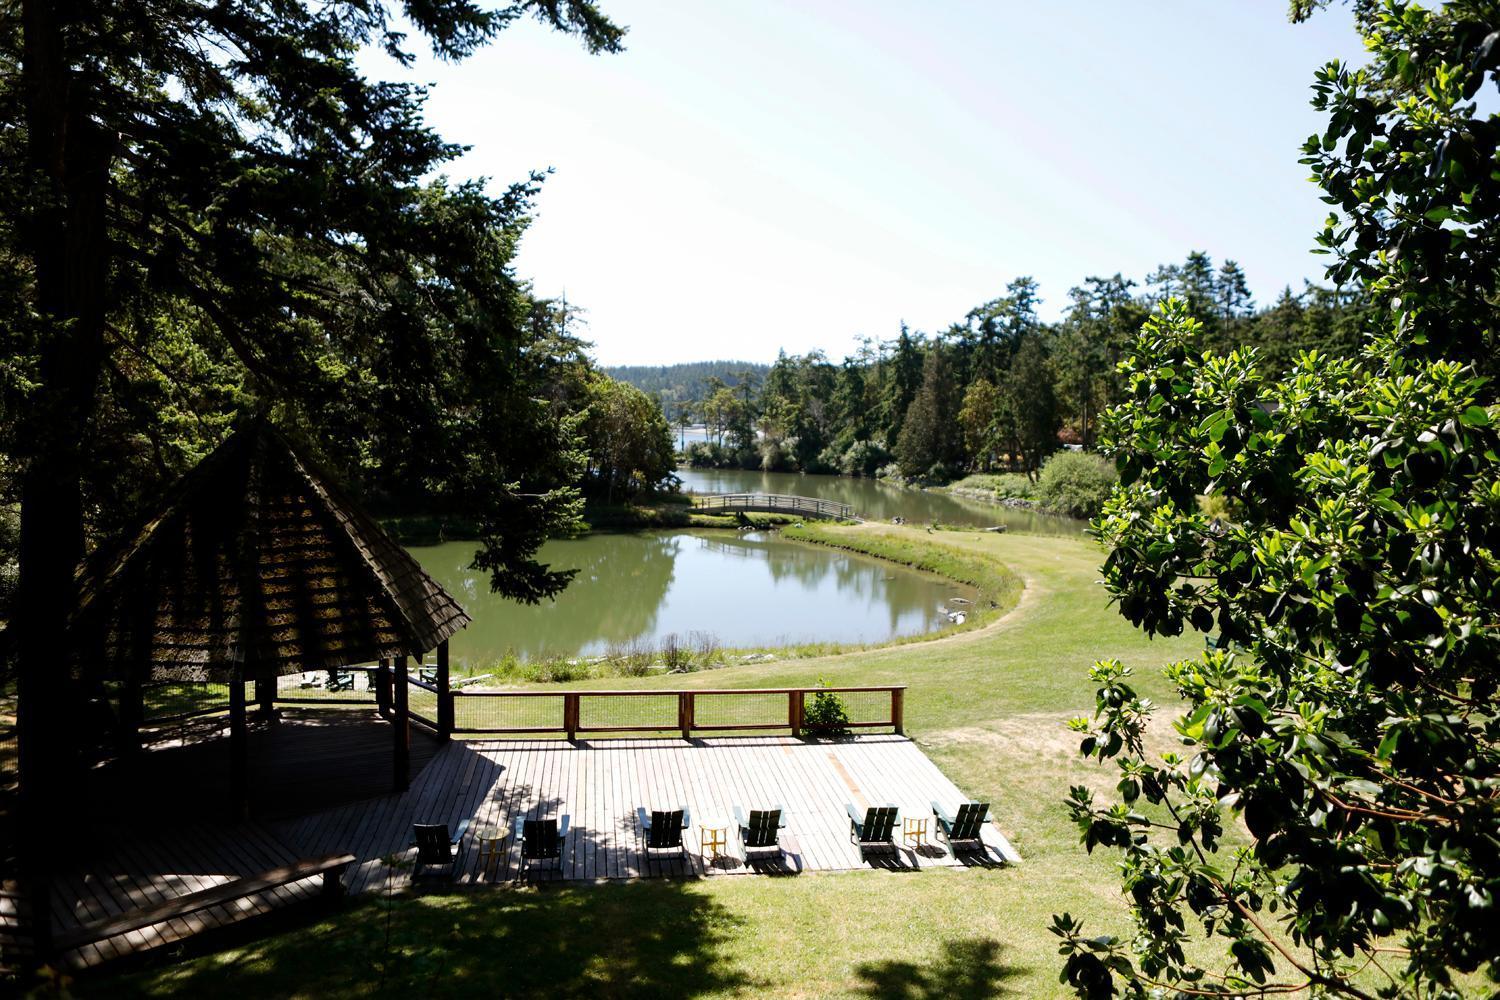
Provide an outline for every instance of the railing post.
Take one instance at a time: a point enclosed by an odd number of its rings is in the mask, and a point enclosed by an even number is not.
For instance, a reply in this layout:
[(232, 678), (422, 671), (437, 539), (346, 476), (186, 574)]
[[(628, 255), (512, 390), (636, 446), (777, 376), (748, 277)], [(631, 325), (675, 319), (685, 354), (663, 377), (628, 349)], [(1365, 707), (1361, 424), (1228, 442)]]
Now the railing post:
[(437, 719), (439, 734), (443, 740), (449, 739), (454, 727), (453, 703), (450, 687), (450, 668), (449, 643), (446, 639), (439, 643), (437, 650)]
[(568, 741), (575, 741), (579, 725), (579, 693), (564, 693), (564, 727)]
[(804, 702), (805, 692), (799, 689), (789, 691), (789, 724), (794, 738), (800, 738), (802, 734), (804, 715)]
[(897, 735), (904, 735), (904, 687), (891, 688), (891, 719), (894, 730)]
[(678, 694), (679, 705), (678, 709), (680, 734), (684, 740), (689, 739), (694, 726), (695, 705), (693, 692), (683, 691)]

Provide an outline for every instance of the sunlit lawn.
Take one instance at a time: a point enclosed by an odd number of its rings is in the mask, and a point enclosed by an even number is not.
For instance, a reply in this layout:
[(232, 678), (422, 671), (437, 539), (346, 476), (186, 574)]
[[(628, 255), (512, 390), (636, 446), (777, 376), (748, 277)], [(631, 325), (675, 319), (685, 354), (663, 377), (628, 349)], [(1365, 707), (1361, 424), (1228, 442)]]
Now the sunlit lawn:
[[(868, 526), (841, 531), (902, 535), (996, 557), (1026, 579), (1026, 591), (1017, 608), (997, 626), (940, 642), (636, 681), (608, 680), (608, 686), (757, 686), (907, 683), (907, 731), (963, 790), (993, 803), (1001, 826), (1026, 861), (1013, 869), (827, 874), (786, 878), (738, 877), (482, 891), (401, 899), (392, 906), (366, 899), (312, 925), (239, 948), (84, 987), (113, 995), (445, 995), (862, 996), (897, 997), (1058, 996), (1056, 940), (1047, 931), (1051, 913), (1068, 910), (1097, 932), (1129, 930), (1110, 857), (1084, 855), (1061, 802), (1070, 784), (1113, 785), (1112, 775), (1080, 762), (1064, 720), (1093, 709), (1086, 667), (1097, 658), (1114, 655), (1137, 667), (1139, 689), (1168, 704), (1173, 696), (1157, 667), (1201, 647), (1201, 637), (1149, 642), (1110, 610), (1097, 579), (1101, 552), (1090, 542), (1073, 539)], [(388, 920), (393, 957), (385, 959)]]

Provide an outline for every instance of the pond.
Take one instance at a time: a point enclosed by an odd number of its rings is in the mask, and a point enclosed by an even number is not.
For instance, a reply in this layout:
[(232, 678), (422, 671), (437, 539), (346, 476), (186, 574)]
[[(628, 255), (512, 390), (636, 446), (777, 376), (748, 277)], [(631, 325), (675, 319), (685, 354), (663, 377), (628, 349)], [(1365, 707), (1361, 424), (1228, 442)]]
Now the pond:
[(772, 532), (736, 532), (717, 530), (600, 533), (546, 543), (538, 558), (557, 567), (581, 570), (557, 600), (530, 607), (490, 594), (487, 574), (468, 569), (476, 543), (454, 542), (409, 549), (427, 571), (463, 604), (475, 621), (450, 640), (453, 662), (479, 672), (512, 650), (522, 658), (593, 656), (637, 642), (657, 646), (669, 633), (690, 644), (709, 637), (724, 648), (792, 645), (805, 642), (873, 643), (934, 630), (946, 624), (949, 598), (974, 599), (973, 589), (868, 557), (785, 539)]
[(701, 493), (730, 493), (753, 492), (791, 494), (851, 504), (855, 514), (868, 519), (888, 521), (897, 516), (917, 525), (936, 520), (944, 524), (967, 527), (1005, 526), (1007, 530), (1050, 535), (1082, 535), (1088, 525), (1085, 521), (952, 496), (946, 493), (899, 488), (874, 479), (812, 474), (772, 473), (738, 470), (679, 468), (676, 473), (683, 481), (683, 491)]

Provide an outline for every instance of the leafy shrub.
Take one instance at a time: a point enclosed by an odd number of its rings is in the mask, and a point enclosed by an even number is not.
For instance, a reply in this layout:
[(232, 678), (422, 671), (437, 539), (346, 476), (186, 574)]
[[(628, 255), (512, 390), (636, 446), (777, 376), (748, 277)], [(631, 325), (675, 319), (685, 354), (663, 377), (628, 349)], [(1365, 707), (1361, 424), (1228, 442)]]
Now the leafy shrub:
[(1077, 517), (1092, 517), (1098, 513), (1110, 495), (1117, 480), (1117, 474), (1112, 464), (1101, 456), (1093, 453), (1062, 451), (1050, 456), (1042, 467), (1036, 489), (1036, 497), (1043, 509), (1051, 513)]
[(878, 478), (900, 482), (904, 480), (900, 467), (897, 463), (892, 462), (881, 467), (876, 474)]
[(1016, 473), (1008, 473), (991, 477), (993, 481), (992, 487), (997, 499), (1008, 499), (1033, 500), (1037, 499), (1037, 484), (1025, 475)]
[(711, 632), (700, 630), (693, 630), (688, 633), (688, 638), (700, 666), (706, 667), (721, 663), (723, 659), (721, 644), (717, 636)]
[(867, 477), (876, 475), (880, 471), (882, 466), (890, 462), (891, 457), (888, 451), (878, 443), (866, 440), (854, 442), (836, 461), (839, 470), (846, 475)]
[(924, 478), (927, 482), (939, 484), (947, 483), (954, 478), (954, 472), (949, 466), (942, 462), (936, 462), (930, 466), (924, 474)]
[[(845, 703), (837, 694), (827, 691), (819, 691), (804, 705), (803, 720), (804, 730), (817, 737), (840, 738), (849, 736), (849, 719)], [(818, 687), (827, 687), (826, 682), (820, 679)]]
[(689, 444), (684, 453), (688, 465), (697, 468), (714, 468), (723, 467), (730, 464), (730, 454), (727, 449), (716, 443), (703, 441)]
[(1211, 520), (1234, 521), (1237, 515), (1236, 505), (1232, 499), (1221, 493), (1214, 493), (1198, 497), (1198, 503), (1200, 511), (1205, 517)]
[(669, 633), (661, 639), (660, 652), (661, 660), (669, 672), (686, 672), (692, 669), (692, 652), (689, 646), (682, 643), (676, 633)]
[(566, 683), (588, 679), (593, 673), (591, 665), (583, 661), (560, 658), (551, 658), (528, 663), (522, 675), (535, 682)]

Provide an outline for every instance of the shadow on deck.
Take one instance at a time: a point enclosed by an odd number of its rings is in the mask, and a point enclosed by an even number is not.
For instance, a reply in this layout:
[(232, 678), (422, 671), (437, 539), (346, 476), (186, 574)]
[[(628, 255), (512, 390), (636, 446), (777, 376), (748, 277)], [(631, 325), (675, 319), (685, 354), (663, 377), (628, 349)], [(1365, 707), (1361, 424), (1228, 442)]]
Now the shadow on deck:
[[(956, 857), (932, 838), (931, 801), (952, 809), (963, 796), (911, 740), (887, 733), (822, 744), (783, 736), (665, 739), (455, 741), (444, 743), (413, 727), (411, 786), (402, 794), (391, 793), (391, 727), (370, 709), (285, 710), (280, 722), (254, 724), (250, 756), (258, 815), (249, 824), (222, 821), (228, 805), (227, 741), (206, 730), (91, 775), (89, 805), (57, 852), (65, 860), (51, 908), (59, 933), (306, 858), (334, 853), (355, 856), (344, 882), (352, 894), (413, 885), (405, 858), (413, 822), (470, 823), (455, 871), (418, 882), (439, 886), (500, 883), (764, 874), (794, 876), (806, 871), (872, 868), (911, 871), (937, 866), (993, 866), (1020, 859), (996, 827), (986, 823), (983, 851)], [(241, 919), (317, 897), (317, 882), (305, 880), (158, 925), (87, 944), (63, 958), (74, 967), (96, 965), (236, 925)], [(864, 854), (850, 842), (846, 803), (858, 807), (896, 803), (906, 818), (929, 821), (924, 838), (897, 839), (891, 850)], [(515, 833), (524, 819), (566, 814), (572, 819), (561, 862), (523, 874)], [(733, 811), (780, 804), (788, 817), (780, 856), (747, 856), (732, 823)], [(693, 812), (682, 855), (647, 857), (635, 809), (686, 806)], [(477, 833), (501, 838), (492, 866), (481, 862)], [(704, 826), (728, 828), (720, 854), (705, 850)]]

